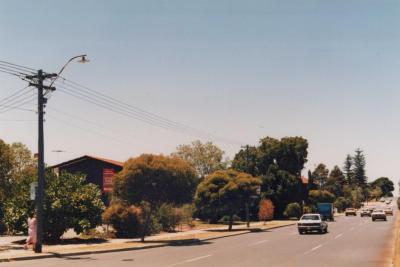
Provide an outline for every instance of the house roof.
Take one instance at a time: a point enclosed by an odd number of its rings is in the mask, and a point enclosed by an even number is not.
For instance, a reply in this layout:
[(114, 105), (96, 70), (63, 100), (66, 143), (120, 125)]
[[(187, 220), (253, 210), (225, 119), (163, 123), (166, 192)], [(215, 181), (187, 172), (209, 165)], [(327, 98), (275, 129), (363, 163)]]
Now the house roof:
[(123, 167), (123, 162), (103, 158), (89, 155), (84, 155), (84, 156), (67, 161), (51, 166), (50, 168), (55, 168), (64, 167), (69, 165), (74, 164), (81, 161), (89, 159), (92, 159), (108, 163), (119, 167)]

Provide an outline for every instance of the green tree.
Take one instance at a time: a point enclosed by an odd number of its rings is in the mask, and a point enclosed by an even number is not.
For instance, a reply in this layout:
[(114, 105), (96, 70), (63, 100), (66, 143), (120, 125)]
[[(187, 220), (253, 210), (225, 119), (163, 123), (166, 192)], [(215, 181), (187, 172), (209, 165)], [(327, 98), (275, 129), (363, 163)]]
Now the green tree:
[(298, 177), (300, 177), (302, 168), (303, 169), (304, 165), (307, 161), (308, 150), (308, 141), (302, 137), (296, 137), (285, 137), (280, 140), (280, 147), (278, 156), (276, 159), (277, 165), (278, 163), (279, 168), (287, 171), (292, 174), (294, 174)]
[(342, 212), (347, 208), (351, 206), (351, 200), (344, 197), (339, 197), (335, 200), (334, 205), (337, 208), (338, 212)]
[(238, 152), (235, 156), (232, 162), (232, 168), (238, 171), (245, 172), (250, 174), (254, 176), (256, 176), (260, 175), (258, 168), (259, 152), (256, 146), (249, 146), (247, 145)]
[(113, 198), (125, 202), (129, 205), (139, 205), (142, 209), (144, 220), (144, 225), (143, 232), (141, 237), (143, 242), (148, 230), (148, 226), (150, 225), (151, 219), (156, 213), (160, 206), (165, 203), (178, 204), (188, 203), (192, 201), (197, 181), (195, 171), (191, 165), (185, 161), (175, 156), (169, 157), (161, 155), (156, 155), (144, 154), (136, 158), (129, 159), (124, 165), (123, 170), (114, 177)]
[(323, 188), (326, 182), (327, 182), (329, 171), (326, 167), (326, 165), (322, 163), (321, 163), (319, 164), (318, 164), (314, 171), (313, 170), (312, 175), (316, 184), (317, 184), (319, 188)]
[(346, 183), (346, 179), (343, 173), (338, 166), (334, 166), (334, 167), (331, 171), (324, 187), (327, 190), (333, 194), (337, 197), (344, 196), (343, 189), (343, 187)]
[(200, 178), (203, 178), (207, 175), (217, 170), (224, 169), (227, 167), (227, 161), (223, 160), (224, 151), (222, 150), (211, 142), (202, 143), (199, 139), (189, 144), (181, 145), (177, 147), (177, 151), (171, 154), (174, 156), (176, 156), (188, 162), (193, 166)]
[(347, 184), (352, 185), (353, 183), (353, 159), (351, 155), (349, 153), (346, 157), (344, 164), (343, 169)]
[(76, 175), (63, 172), (57, 175), (50, 171), (46, 173), (45, 180), (44, 215), (44, 225), (43, 234), (45, 239), (50, 240), (59, 240), (66, 230), (72, 228), (78, 234), (95, 227), (101, 224), (101, 215), (104, 209), (104, 205), (101, 199), (101, 191), (95, 184), (85, 184), (85, 177), (81, 175)]
[(301, 216), (302, 212), (300, 204), (296, 202), (292, 203), (289, 203), (286, 208), (283, 214), (285, 217), (290, 218), (299, 218)]
[(308, 193), (310, 190), (314, 190), (318, 188), (318, 186), (315, 182), (314, 180), (314, 176), (312, 174), (310, 170), (308, 172), (308, 176), (307, 191)]
[(261, 189), (263, 197), (270, 199), (273, 203), (275, 207), (275, 212), (276, 216), (281, 217), (285, 208), (289, 203), (294, 202), (301, 201), (301, 195), (298, 188), (301, 188), (301, 180), (296, 177), (296, 175), (292, 174), (287, 171), (279, 169), (279, 166), (275, 165), (271, 165), (266, 175), (262, 175), (262, 185)]
[(265, 175), (268, 171), (270, 167), (272, 164), (276, 164), (276, 160), (278, 156), (280, 153), (281, 146), (280, 145), (280, 141), (276, 139), (269, 137), (265, 137), (260, 140), (260, 144), (258, 148), (259, 153), (258, 155), (257, 168), (259, 172), (259, 174), (261, 174)]
[(353, 160), (354, 164), (353, 171), (354, 183), (358, 186), (365, 188), (367, 185), (367, 180), (366, 173), (365, 169), (366, 163), (365, 157), (362, 150), (358, 148), (358, 149), (355, 150), (355, 154)]
[(10, 147), (13, 157), (13, 178), (16, 179), (27, 169), (35, 168), (36, 166), (35, 161), (30, 150), (23, 144), (19, 142), (15, 143), (12, 143)]
[(314, 205), (315, 205), (318, 203), (333, 203), (335, 198), (335, 197), (333, 194), (326, 190), (312, 190), (309, 192), (309, 196), (308, 198), (310, 203)]
[(212, 216), (216, 214), (221, 215), (227, 215), (229, 218), (229, 230), (232, 230), (233, 216), (239, 212), (241, 207), (247, 203), (252, 195), (255, 195), (260, 184), (260, 179), (254, 177), (249, 174), (238, 172), (234, 170), (220, 170), (222, 171), (217, 171), (206, 177), (198, 186), (195, 198), (195, 203), (198, 210), (200, 210), (200, 214), (205, 215)]
[(380, 188), (382, 193), (382, 196), (393, 196), (392, 192), (394, 191), (394, 184), (389, 178), (385, 177), (381, 177), (370, 183), (370, 186)]
[(7, 229), (4, 223), (5, 207), (5, 202), (10, 196), (11, 189), (10, 186), (12, 174), (14, 157), (10, 146), (0, 139), (0, 233), (2, 233)]
[(381, 198), (383, 196), (383, 192), (381, 188), (377, 186), (369, 186), (369, 191), (368, 196), (369, 194), (369, 199), (377, 200)]
[(14, 159), (13, 152), (8, 144), (7, 144), (2, 140), (0, 138), (0, 188), (1, 194), (0, 196), (6, 196), (9, 191), (11, 178), (12, 174)]

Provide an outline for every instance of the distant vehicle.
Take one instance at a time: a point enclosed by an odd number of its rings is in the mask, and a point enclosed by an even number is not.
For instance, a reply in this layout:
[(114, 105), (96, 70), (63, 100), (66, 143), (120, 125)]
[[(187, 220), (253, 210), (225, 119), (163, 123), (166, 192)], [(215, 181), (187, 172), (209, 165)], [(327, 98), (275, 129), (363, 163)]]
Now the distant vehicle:
[(331, 203), (317, 203), (317, 208), (318, 212), (322, 217), (323, 220), (327, 220), (334, 221), (334, 215), (333, 204)]
[(385, 210), (384, 211), (385, 215), (389, 215), (393, 216), (393, 211), (391, 207), (387, 207), (383, 209)]
[(360, 215), (362, 217), (366, 216), (370, 217), (372, 212), (370, 209), (366, 208), (365, 208), (361, 210)]
[(303, 234), (309, 232), (316, 231), (322, 234), (323, 233), (327, 233), (328, 231), (328, 226), (326, 222), (325, 222), (320, 214), (304, 214), (300, 219), (298, 223), (298, 228), (299, 234)]
[(371, 215), (372, 221), (379, 220), (379, 219), (382, 220), (386, 221), (387, 219), (385, 212), (381, 209), (377, 209), (373, 211)]
[(352, 208), (347, 208), (345, 211), (345, 216), (347, 216), (352, 215), (357, 216), (357, 214), (356, 209)]

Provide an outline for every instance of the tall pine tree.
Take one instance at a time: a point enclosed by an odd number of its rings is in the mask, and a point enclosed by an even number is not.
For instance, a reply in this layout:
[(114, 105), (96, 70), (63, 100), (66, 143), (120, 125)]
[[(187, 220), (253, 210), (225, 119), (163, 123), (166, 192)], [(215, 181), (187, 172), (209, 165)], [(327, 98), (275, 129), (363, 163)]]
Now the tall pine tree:
[(347, 184), (351, 185), (349, 186), (353, 185), (353, 159), (351, 155), (349, 154), (347, 154), (346, 158), (344, 163), (343, 170), (346, 180)]
[(353, 160), (354, 165), (353, 169), (353, 173), (354, 183), (359, 186), (363, 188), (367, 187), (367, 180), (366, 173), (365, 169), (366, 163), (365, 157), (362, 150), (359, 148), (355, 150), (355, 154)]

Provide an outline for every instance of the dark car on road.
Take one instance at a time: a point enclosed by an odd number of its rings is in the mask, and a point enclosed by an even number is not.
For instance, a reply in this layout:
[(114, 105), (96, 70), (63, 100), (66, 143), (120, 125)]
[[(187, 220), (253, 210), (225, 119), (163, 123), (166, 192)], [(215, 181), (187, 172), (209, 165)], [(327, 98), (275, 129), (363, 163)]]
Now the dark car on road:
[(369, 209), (364, 208), (364, 209), (361, 210), (360, 215), (362, 217), (366, 216), (369, 217), (371, 216), (372, 211)]

